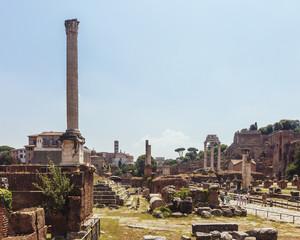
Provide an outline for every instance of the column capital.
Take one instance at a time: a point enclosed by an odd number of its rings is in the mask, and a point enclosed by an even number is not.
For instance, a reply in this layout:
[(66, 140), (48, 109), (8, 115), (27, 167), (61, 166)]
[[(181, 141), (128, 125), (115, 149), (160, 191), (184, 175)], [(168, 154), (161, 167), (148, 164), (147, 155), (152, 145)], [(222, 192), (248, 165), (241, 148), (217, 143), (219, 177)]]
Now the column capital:
[(71, 32), (78, 33), (78, 26), (80, 22), (78, 21), (76, 20), (78, 19), (69, 19), (71, 20), (66, 20), (65, 23), (65, 29), (67, 34)]

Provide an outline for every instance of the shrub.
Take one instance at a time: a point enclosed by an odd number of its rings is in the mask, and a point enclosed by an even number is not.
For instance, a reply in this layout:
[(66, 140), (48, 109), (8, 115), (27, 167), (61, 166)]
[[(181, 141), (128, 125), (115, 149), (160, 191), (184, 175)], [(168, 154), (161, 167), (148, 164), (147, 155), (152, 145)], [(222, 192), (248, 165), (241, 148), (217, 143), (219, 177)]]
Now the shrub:
[(179, 191), (175, 191), (173, 194), (172, 199), (175, 197), (178, 197), (182, 200), (186, 199), (189, 195), (190, 194), (190, 190), (188, 188), (184, 188), (182, 187)]
[(164, 206), (160, 206), (162, 207), (157, 208), (154, 210), (152, 215), (154, 216), (156, 213), (156, 212), (161, 211), (163, 213), (163, 217), (165, 218), (170, 216), (172, 213), (172, 211), (168, 208)]
[(11, 207), (12, 199), (12, 193), (8, 190), (4, 189), (0, 189), (0, 199), (1, 201), (10, 213), (11, 209), (12, 211), (12, 205)]

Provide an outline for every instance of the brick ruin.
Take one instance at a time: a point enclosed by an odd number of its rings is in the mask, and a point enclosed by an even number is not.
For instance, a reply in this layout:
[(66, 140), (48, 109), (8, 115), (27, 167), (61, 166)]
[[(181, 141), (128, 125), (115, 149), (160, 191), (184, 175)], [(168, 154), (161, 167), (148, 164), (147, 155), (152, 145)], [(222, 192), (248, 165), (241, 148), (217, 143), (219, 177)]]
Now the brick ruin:
[(249, 156), (254, 159), (257, 164), (257, 172), (263, 172), (265, 176), (275, 177), (281, 179), (288, 165), (294, 160), (294, 156), (300, 146), (300, 133), (289, 130), (284, 130), (273, 133), (269, 135), (263, 135), (260, 131), (239, 131), (235, 133), (234, 137), (233, 142), (228, 148), (226, 152), (226, 157), (228, 160), (233, 159), (241, 159), (242, 155), (241, 148), (246, 147), (250, 149)]
[[(93, 210), (93, 179), (94, 167), (82, 164), (78, 166), (67, 166), (61, 167), (63, 172), (70, 179), (70, 183), (75, 185), (68, 198), (68, 204), (66, 214), (62, 221), (65, 221), (65, 227), (64, 232), (78, 232), (81, 230), (81, 226), (88, 218), (92, 216)], [(32, 183), (36, 183), (41, 184), (41, 181), (38, 175), (37, 171), (41, 173), (48, 173), (49, 171), (48, 166), (36, 165), (2, 165), (0, 168), (0, 177), (8, 178), (8, 188), (12, 193), (12, 204), (13, 212), (24, 208), (37, 207), (41, 205), (45, 200), (45, 198), (41, 191), (35, 188)], [(48, 215), (46, 224), (52, 223)]]

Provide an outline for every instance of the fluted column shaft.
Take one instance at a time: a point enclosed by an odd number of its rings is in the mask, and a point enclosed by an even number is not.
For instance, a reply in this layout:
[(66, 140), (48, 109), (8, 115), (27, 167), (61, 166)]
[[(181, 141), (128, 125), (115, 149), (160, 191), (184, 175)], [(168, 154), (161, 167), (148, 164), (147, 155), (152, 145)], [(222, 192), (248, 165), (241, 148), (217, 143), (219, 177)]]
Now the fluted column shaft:
[(214, 143), (212, 142), (210, 143), (211, 147), (211, 169), (214, 170)]
[(204, 142), (204, 164), (203, 168), (206, 169), (207, 169), (207, 142)]
[(78, 22), (77, 19), (65, 20), (65, 26), (67, 38), (67, 130), (78, 130), (78, 59), (77, 40), (79, 20)]
[(218, 147), (218, 151), (217, 166), (217, 170), (220, 170), (221, 154), (221, 145), (219, 142)]

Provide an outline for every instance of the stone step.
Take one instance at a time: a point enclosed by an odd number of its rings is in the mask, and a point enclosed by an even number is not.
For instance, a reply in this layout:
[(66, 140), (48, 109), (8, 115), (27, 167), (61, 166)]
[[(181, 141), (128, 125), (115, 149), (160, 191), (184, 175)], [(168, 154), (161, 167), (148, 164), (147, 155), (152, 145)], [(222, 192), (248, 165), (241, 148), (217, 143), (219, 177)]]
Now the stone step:
[(95, 187), (94, 185), (94, 191), (111, 191), (113, 190), (109, 187)]
[(103, 199), (99, 201), (94, 199), (94, 204), (116, 204), (116, 199)]
[(107, 195), (105, 196), (94, 196), (94, 199), (98, 200), (107, 199), (117, 199), (117, 196)]
[(109, 195), (116, 195), (116, 193), (111, 191), (94, 191), (94, 196), (98, 196)]

